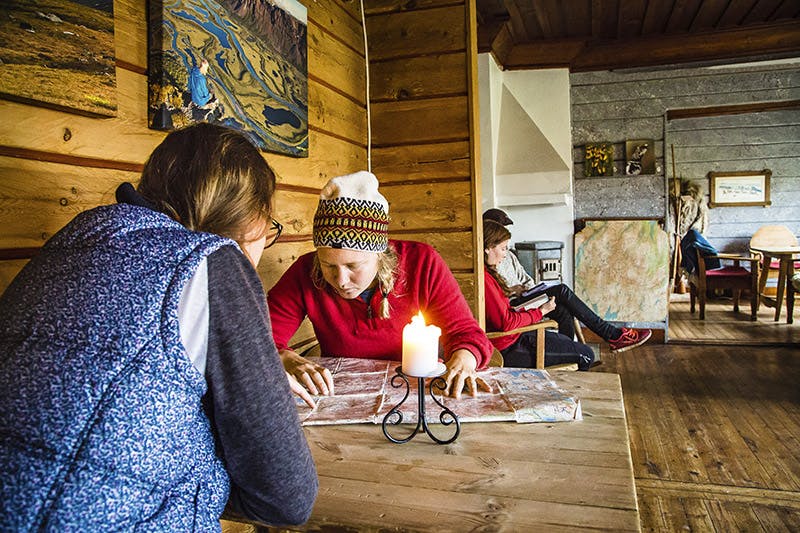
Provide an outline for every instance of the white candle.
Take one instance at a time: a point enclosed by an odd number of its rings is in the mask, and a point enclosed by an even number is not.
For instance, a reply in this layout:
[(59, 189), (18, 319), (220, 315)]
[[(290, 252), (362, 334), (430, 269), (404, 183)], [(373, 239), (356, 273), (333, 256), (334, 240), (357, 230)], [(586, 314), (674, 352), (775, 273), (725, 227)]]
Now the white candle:
[(441, 334), (441, 329), (433, 325), (426, 325), (421, 312), (412, 318), (411, 322), (404, 327), (403, 334), (402, 357), (402, 371), (407, 375), (421, 377), (431, 374), (436, 370), (438, 362), (438, 341)]

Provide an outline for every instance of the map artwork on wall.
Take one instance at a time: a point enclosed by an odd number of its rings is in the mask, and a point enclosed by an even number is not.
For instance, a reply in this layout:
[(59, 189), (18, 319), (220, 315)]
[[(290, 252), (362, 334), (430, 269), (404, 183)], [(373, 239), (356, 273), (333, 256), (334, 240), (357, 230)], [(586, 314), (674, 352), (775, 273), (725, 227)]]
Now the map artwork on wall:
[(296, 0), (151, 0), (149, 4), (149, 73), (148, 118), (151, 129), (173, 130), (198, 122), (215, 123), (241, 131), (261, 150), (299, 157), (308, 157), (307, 9)]
[(669, 251), (668, 235), (657, 220), (630, 219), (626, 220), (584, 220), (585, 227), (574, 234), (574, 291), (595, 313), (605, 320), (620, 323), (638, 323), (645, 327), (665, 328), (668, 311)]
[(113, 0), (4, 0), (0, 5), (0, 98), (94, 117), (114, 117), (117, 112)]

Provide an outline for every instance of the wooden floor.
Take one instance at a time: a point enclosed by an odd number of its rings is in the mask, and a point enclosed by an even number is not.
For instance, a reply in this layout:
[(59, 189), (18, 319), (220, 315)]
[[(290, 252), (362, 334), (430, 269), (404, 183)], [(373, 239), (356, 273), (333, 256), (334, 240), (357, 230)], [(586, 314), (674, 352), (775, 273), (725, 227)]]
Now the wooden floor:
[(791, 343), (800, 344), (800, 300), (796, 303), (793, 315), (795, 321), (791, 325), (787, 323), (785, 305), (783, 306), (780, 321), (774, 321), (775, 309), (761, 305), (758, 312), (758, 320), (754, 322), (750, 320), (750, 311), (749, 302), (740, 302), (740, 313), (733, 313), (733, 304), (731, 300), (713, 300), (708, 303), (706, 309), (706, 319), (702, 321), (698, 318), (699, 310), (690, 314), (689, 294), (673, 294), (671, 297), (669, 319), (669, 340), (716, 343), (723, 342), (733, 342), (747, 344), (786, 344)]
[(670, 317), (670, 338), (684, 337), (672, 344), (651, 344), (614, 356), (603, 347), (603, 364), (595, 370), (620, 373), (629, 430), (642, 531), (745, 531), (749, 532), (800, 531), (800, 343), (800, 323), (796, 313), (794, 325), (772, 322), (772, 310), (760, 312), (758, 323), (733, 314), (730, 302), (707, 308), (706, 324), (688, 316), (688, 304), (674, 304)]

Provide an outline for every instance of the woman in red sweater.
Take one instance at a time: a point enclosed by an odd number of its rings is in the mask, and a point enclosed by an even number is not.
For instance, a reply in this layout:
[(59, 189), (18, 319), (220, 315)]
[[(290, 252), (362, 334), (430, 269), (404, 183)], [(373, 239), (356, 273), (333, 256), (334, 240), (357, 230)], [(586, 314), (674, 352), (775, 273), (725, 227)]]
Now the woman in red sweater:
[[(488, 390), (488, 386), (476, 375), (476, 370), (486, 366), (491, 356), (492, 346), (470, 311), (455, 279), (442, 258), (427, 244), (408, 241), (388, 241), (388, 203), (378, 191), (378, 180), (371, 173), (361, 172), (332, 179), (323, 189), (314, 221), (313, 236), (316, 251), (300, 257), (268, 293), (268, 303), (274, 338), (286, 370), (313, 394), (333, 394), (334, 386), (330, 371), (290, 350), (288, 343), (305, 317), (309, 318), (324, 356), (400, 360), (402, 352), (402, 330), (420, 310), (427, 322), (441, 328), (440, 353), (447, 367), (444, 377), (451, 395), (458, 397), (465, 385), (474, 395), (479, 387)], [(314, 404), (310, 396), (300, 394), (310, 404)]]
[[(588, 370), (595, 362), (595, 356), (590, 346), (574, 341), (574, 318), (578, 319), (591, 330), (609, 343), (613, 352), (625, 351), (644, 343), (652, 334), (651, 330), (635, 330), (627, 328), (618, 328), (603, 320), (587, 307), (566, 285), (561, 284), (548, 288), (545, 292), (551, 298), (539, 308), (514, 310), (508, 300), (509, 289), (495, 268), (508, 254), (508, 245), (511, 235), (506, 226), (491, 220), (484, 220), (485, 288), (487, 331), (507, 331), (541, 321), (545, 315), (559, 324), (559, 332), (545, 331), (545, 365), (568, 363), (578, 363), (578, 370)], [(537, 332), (533, 331), (491, 339), (492, 343), (503, 355), (507, 367), (533, 367), (535, 363), (535, 344)]]

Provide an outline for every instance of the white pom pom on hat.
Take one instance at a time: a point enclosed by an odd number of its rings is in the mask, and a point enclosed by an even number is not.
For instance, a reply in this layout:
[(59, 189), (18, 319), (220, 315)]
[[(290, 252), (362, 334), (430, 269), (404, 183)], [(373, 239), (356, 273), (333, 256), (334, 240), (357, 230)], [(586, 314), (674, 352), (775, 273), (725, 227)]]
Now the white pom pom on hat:
[(336, 177), (330, 179), (321, 192), (320, 198), (327, 200), (342, 197), (371, 201), (382, 205), (384, 211), (388, 214), (389, 206), (387, 201), (383, 195), (378, 191), (379, 183), (376, 176), (372, 173), (367, 171), (360, 171), (355, 173)]

